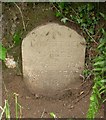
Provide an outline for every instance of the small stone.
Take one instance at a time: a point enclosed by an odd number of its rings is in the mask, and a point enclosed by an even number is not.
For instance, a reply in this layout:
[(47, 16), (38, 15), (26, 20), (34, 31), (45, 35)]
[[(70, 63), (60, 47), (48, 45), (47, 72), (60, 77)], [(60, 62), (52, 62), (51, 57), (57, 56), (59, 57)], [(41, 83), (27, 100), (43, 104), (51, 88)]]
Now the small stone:
[(15, 68), (17, 64), (14, 60), (13, 56), (7, 56), (9, 57), (5, 58), (5, 63), (6, 67), (11, 68)]

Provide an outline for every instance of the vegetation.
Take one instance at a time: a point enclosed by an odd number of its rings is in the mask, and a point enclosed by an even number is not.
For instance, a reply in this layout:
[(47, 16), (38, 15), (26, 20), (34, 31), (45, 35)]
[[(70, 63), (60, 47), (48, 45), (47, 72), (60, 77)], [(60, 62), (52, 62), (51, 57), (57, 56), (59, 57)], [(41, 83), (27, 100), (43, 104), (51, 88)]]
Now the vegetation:
[[(99, 11), (98, 4), (88, 3), (84, 4), (82, 3), (76, 4), (78, 3), (65, 3), (62, 2), (58, 3), (52, 3), (53, 7), (55, 8), (56, 16), (57, 17), (65, 24), (68, 22), (73, 22), (78, 25), (79, 25), (81, 29), (86, 40), (86, 47), (87, 45), (86, 52), (86, 58), (85, 69), (83, 72), (84, 77), (85, 79), (83, 80), (87, 80), (87, 78), (92, 76), (93, 80), (92, 94), (90, 98), (90, 103), (89, 108), (87, 114), (87, 118), (94, 118), (100, 107), (106, 100), (106, 31), (104, 23), (106, 19), (106, 15), (103, 13)], [(2, 111), (2, 113), (0, 115), (0, 119), (2, 118), (5, 113), (6, 118), (10, 119), (11, 115), (10, 107), (9, 105), (9, 101), (7, 100), (5, 100), (5, 104), (3, 108), (1, 106), (0, 108)], [(16, 118), (18, 119), (21, 114), (21, 107), (18, 102), (18, 98), (17, 94), (14, 94), (15, 98), (15, 106)], [(0, 59), (4, 61), (5, 61), (6, 56), (7, 52), (8, 48), (7, 50), (0, 42)], [(13, 44), (15, 45), (19, 45), (21, 41), (21, 36), (19, 32), (16, 32), (13, 36)], [(55, 114), (54, 113), (50, 113), (50, 116), (53, 118), (57, 118)], [(90, 52), (91, 49), (92, 54), (88, 52)], [(24, 27), (24, 22), (23, 25)]]
[[(93, 75), (94, 83), (92, 90), (92, 94), (90, 98), (90, 103), (87, 115), (87, 118), (94, 118), (100, 107), (106, 100), (106, 32), (103, 24), (100, 26), (97, 25), (101, 23), (102, 23), (106, 18), (105, 14), (101, 13), (96, 5), (95, 5), (91, 3), (83, 4), (80, 6), (74, 7), (73, 9), (72, 4), (73, 3), (54, 3), (53, 5), (56, 10), (56, 16), (60, 18), (62, 22), (66, 23), (67, 21), (70, 22), (74, 22), (79, 25), (82, 30), (86, 40), (87, 44), (87, 48), (86, 52), (87, 56), (85, 69), (84, 72), (83, 72), (86, 78), (90, 75)], [(93, 52), (94, 52), (92, 56), (88, 53), (89, 49), (93, 49), (92, 53)], [(104, 19), (104, 20), (101, 20), (101, 17), (105, 18)], [(98, 9), (98, 13), (97, 11)]]
[[(0, 106), (0, 108), (2, 111), (0, 114), (0, 120), (4, 117), (3, 116), (8, 120), (11, 118), (11, 112), (9, 102), (8, 100), (5, 100), (5, 104), (3, 108)], [(18, 120), (18, 118), (21, 118), (22, 112), (22, 108), (18, 102), (18, 96), (15, 92), (14, 94), (15, 104), (15, 110), (16, 118), (15, 116), (16, 120)]]

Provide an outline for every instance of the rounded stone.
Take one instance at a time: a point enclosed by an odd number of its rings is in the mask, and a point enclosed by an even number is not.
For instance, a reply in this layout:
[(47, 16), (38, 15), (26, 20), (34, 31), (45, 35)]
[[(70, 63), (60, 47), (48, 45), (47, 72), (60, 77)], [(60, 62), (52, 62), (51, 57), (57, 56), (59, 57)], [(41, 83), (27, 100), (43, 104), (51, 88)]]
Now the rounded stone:
[(38, 27), (33, 30), (23, 39), (22, 46), (22, 57), (23, 73), (23, 77), (27, 87), (32, 93), (37, 95), (38, 96), (42, 96), (51, 97), (55, 98), (63, 95), (65, 91), (69, 89), (73, 89), (77, 87), (80, 81), (80, 77), (79, 77), (84, 67), (85, 55), (85, 49), (86, 47), (84, 43), (85, 43), (85, 39), (81, 36), (75, 31), (68, 27), (54, 23), (48, 23), (50, 24), (43, 25)]

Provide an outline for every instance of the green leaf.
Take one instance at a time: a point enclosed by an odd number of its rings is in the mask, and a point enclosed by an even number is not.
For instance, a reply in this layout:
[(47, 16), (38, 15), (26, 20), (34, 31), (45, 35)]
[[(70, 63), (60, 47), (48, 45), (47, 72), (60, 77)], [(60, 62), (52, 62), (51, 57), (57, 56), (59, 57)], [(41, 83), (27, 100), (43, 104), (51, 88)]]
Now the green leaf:
[(52, 111), (50, 114), (51, 117), (56, 118), (56, 116)]
[(60, 5), (58, 5), (60, 9), (64, 9), (65, 5), (65, 3), (63, 2), (57, 3)]
[(93, 65), (96, 66), (98, 65), (103, 66), (105, 62), (105, 61), (101, 61), (97, 62)]
[(0, 45), (0, 59), (4, 61), (5, 60), (7, 51), (6, 48), (3, 47), (1, 43)]
[(106, 30), (105, 32), (104, 28), (103, 28), (101, 29), (103, 34), (105, 38), (104, 37), (106, 43)]
[(10, 119), (10, 109), (8, 101), (9, 100), (5, 100), (5, 110), (6, 118), (9, 119)]
[(21, 41), (21, 37), (19, 32), (16, 32), (13, 36), (13, 40), (15, 44), (15, 45), (19, 45)]
[(99, 14), (106, 20), (106, 15), (100, 12)]
[(93, 94), (90, 98), (91, 101), (94, 101), (94, 97)]
[(95, 7), (91, 4), (87, 4), (87, 10), (90, 11)]
[(65, 17), (66, 18), (62, 18), (61, 21), (62, 22), (65, 24), (66, 23), (68, 19)]
[(104, 72), (106, 72), (106, 66), (101, 70)]
[(103, 101), (103, 103), (106, 102), (106, 97)]
[(106, 79), (104, 79), (102, 80), (100, 81), (104, 83), (106, 82)]
[(90, 28), (89, 31), (93, 36), (94, 33), (94, 29), (92, 28)]
[(94, 68), (93, 71), (102, 71), (102, 68)]
[(98, 47), (98, 49), (102, 48), (105, 44), (105, 42), (101, 43)]
[(56, 16), (57, 17), (62, 17), (62, 14), (58, 11), (57, 10), (55, 14)]

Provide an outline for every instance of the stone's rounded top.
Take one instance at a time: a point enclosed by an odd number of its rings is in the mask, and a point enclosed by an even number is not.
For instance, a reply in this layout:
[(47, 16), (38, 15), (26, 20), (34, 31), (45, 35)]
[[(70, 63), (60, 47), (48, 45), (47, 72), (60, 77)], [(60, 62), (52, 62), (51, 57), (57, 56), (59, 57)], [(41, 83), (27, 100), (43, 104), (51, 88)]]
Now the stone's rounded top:
[(81, 43), (85, 43), (85, 39), (81, 36), (75, 31), (63, 25), (61, 25), (54, 23), (51, 23), (38, 27), (33, 30), (23, 39), (22, 46), (22, 54), (23, 70), (24, 80), (31, 92), (35, 94), (47, 96), (55, 96), (61, 93), (62, 90), (75, 87), (79, 80), (79, 76), (82, 70), (83, 70), (85, 57), (85, 48), (86, 46)]

